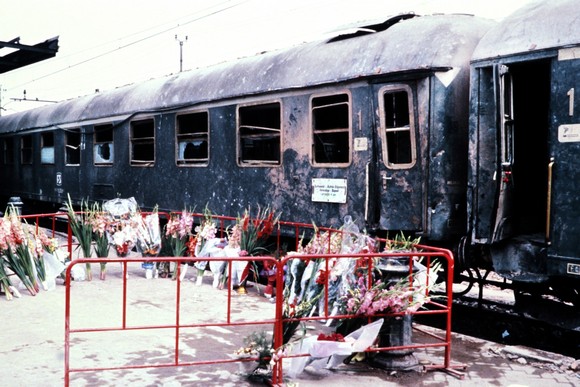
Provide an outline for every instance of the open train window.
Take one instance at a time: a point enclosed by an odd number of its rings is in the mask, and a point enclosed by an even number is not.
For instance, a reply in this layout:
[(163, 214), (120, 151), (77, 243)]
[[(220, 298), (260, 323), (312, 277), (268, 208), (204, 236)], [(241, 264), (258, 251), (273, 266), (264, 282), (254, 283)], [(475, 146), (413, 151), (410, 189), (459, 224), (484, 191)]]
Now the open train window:
[(313, 140), (312, 139), (313, 155), (313, 164), (340, 164), (347, 165), (350, 161), (350, 102), (349, 95), (347, 93), (334, 95), (317, 97), (312, 98), (311, 103), (311, 116)]
[(281, 155), (281, 104), (278, 102), (258, 105), (244, 106), (238, 107), (238, 157), (239, 165), (265, 166), (280, 165)]
[(403, 85), (389, 86), (382, 88), (379, 94), (381, 101), (380, 107), (381, 119), (381, 127), (383, 147), (383, 159), (387, 167), (394, 169), (398, 169), (409, 168), (413, 166), (416, 160), (416, 155), (414, 135), (414, 112), (412, 108), (412, 93), (410, 87)]
[(2, 146), (3, 154), (3, 159), (4, 165), (13, 165), (14, 163), (14, 143), (12, 138), (6, 138), (4, 139), (3, 140), (3, 148)]
[(21, 137), (21, 164), (25, 165), (29, 165), (33, 163), (33, 154), (32, 135), (25, 135)]
[(94, 139), (93, 152), (94, 164), (103, 166), (108, 165), (112, 165), (114, 161), (113, 131), (113, 124), (94, 125)]
[(176, 118), (176, 164), (182, 166), (203, 165), (207, 165), (209, 160), (209, 120), (207, 111), (198, 112), (182, 114), (178, 114)]
[(80, 165), (81, 153), (81, 136), (80, 129), (73, 129), (65, 132), (65, 165)]
[(138, 166), (152, 166), (155, 161), (155, 131), (154, 118), (141, 120), (131, 122), (131, 165)]
[(41, 164), (54, 164), (55, 162), (54, 134), (53, 132), (46, 132), (41, 134)]

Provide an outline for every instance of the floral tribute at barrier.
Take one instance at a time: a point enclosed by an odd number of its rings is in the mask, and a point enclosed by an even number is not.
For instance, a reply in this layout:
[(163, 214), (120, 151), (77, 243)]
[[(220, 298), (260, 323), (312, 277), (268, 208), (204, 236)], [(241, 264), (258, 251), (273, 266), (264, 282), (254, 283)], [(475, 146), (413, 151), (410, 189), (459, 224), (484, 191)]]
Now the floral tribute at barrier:
[[(26, 218), (8, 210), (0, 223), (0, 285), (7, 299), (20, 295), (10, 276), (17, 276), (21, 287), (34, 296), (40, 291), (39, 283), (47, 290), (54, 287), (55, 279), (66, 274), (65, 282), (92, 280), (91, 261), (100, 263), (100, 280), (106, 280), (106, 264), (119, 261), (126, 271), (125, 259), (131, 252), (131, 262), (140, 258), (146, 279), (162, 278), (183, 281), (189, 267), (195, 267), (196, 284), (201, 286), (205, 271), (210, 271), (215, 289), (236, 289), (238, 294), (246, 294), (248, 282), (263, 285), (263, 295), (275, 302), (276, 316), (270, 329), (257, 330), (247, 337), (238, 349), (226, 355), (240, 364), (240, 371), (250, 378), (281, 383), (284, 367), (290, 377), (297, 377), (307, 366), (333, 368), (355, 359), (373, 363), (384, 351), (417, 346), (408, 342), (385, 342), (385, 332), (417, 313), (441, 313), (447, 315), (447, 332), (438, 345), (445, 348), (445, 364), (433, 368), (450, 370), (450, 321), (451, 295), (448, 291), (446, 304), (438, 303), (430, 295), (443, 262), (452, 269), (452, 257), (449, 251), (420, 245), (419, 241), (399, 235), (392, 240), (374, 238), (359, 229), (348, 215), (341, 227), (334, 229), (281, 221), (280, 214), (269, 208), (248, 209), (236, 218), (214, 215), (207, 206), (201, 214), (185, 209), (174, 213), (141, 212), (133, 199), (115, 199), (99, 205), (81, 202), (80, 211), (75, 210), (69, 197), (66, 215), (69, 228), (69, 244), (59, 248), (56, 238), (48, 238), (42, 228), (27, 225)], [(287, 251), (281, 248), (281, 230), (284, 226), (294, 232), (294, 248)], [(319, 321), (319, 332), (308, 332), (306, 323)], [(427, 303), (436, 307), (437, 311), (422, 309)], [(447, 281), (452, 280), (452, 270), (448, 270)]]

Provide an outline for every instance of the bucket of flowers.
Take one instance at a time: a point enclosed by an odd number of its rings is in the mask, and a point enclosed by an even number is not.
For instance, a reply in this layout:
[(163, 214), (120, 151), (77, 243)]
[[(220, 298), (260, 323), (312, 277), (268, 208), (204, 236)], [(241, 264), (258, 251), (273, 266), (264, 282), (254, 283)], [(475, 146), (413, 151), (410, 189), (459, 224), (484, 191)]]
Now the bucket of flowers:
[(270, 362), (273, 354), (272, 341), (272, 335), (265, 331), (253, 332), (243, 339), (244, 346), (234, 351), (232, 357), (238, 360), (239, 370), (240, 374), (252, 377), (267, 375), (270, 370)]

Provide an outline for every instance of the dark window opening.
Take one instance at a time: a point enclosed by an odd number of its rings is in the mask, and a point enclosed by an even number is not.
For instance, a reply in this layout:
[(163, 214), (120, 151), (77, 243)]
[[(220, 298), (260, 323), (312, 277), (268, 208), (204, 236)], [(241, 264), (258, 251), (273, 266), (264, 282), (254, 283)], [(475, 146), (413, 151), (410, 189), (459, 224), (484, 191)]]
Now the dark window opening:
[(314, 163), (348, 163), (350, 160), (350, 115), (349, 96), (346, 94), (312, 98), (313, 151)]
[(3, 156), (4, 164), (7, 165), (13, 165), (14, 163), (14, 143), (12, 139), (8, 138), (3, 140)]
[(239, 110), (238, 133), (239, 139), (239, 160), (241, 164), (248, 164), (279, 165), (281, 158), (280, 154), (281, 146), (281, 108), (280, 103), (268, 103), (270, 104), (240, 107)]
[(65, 161), (66, 165), (80, 165), (81, 153), (81, 134), (79, 129), (74, 130), (66, 131), (65, 138)]
[(194, 113), (182, 114), (177, 116), (176, 135), (177, 152), (176, 157), (176, 161), (178, 165), (207, 165), (209, 158), (209, 120), (207, 112), (198, 112)]
[(41, 133), (41, 164), (54, 164), (55, 160), (54, 136), (53, 131), (51, 132)]
[(388, 167), (404, 167), (409, 166), (414, 163), (415, 159), (411, 128), (412, 118), (409, 103), (409, 93), (403, 90), (385, 92), (383, 96), (383, 116), (386, 146), (385, 150), (387, 163)]
[(135, 121), (131, 122), (131, 165), (144, 166), (150, 165), (155, 162), (155, 128), (153, 119), (147, 119), (145, 120)]
[(99, 125), (94, 127), (94, 165), (112, 165), (114, 161), (113, 132), (113, 124), (106, 124), (104, 125)]
[(26, 135), (22, 137), (21, 138), (21, 163), (24, 164), (32, 164), (33, 160), (32, 135)]

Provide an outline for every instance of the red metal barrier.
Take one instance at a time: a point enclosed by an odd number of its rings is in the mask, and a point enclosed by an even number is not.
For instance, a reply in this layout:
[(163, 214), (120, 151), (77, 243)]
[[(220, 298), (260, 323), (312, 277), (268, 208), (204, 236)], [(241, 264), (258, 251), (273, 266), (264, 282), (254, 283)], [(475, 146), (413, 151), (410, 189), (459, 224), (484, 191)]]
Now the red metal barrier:
[[(437, 259), (445, 263), (447, 284), (453, 284), (453, 257), (450, 251), (423, 245), (415, 245), (413, 252), (396, 252), (353, 254), (319, 254), (311, 255), (303, 254), (288, 256), (283, 258), (265, 257), (203, 257), (203, 261), (227, 261), (228, 272), (232, 273), (232, 263), (238, 261), (250, 261), (266, 262), (275, 268), (275, 278), (276, 300), (274, 315), (245, 321), (232, 321), (231, 316), (232, 286), (228, 281), (226, 315), (223, 321), (196, 324), (184, 323), (180, 320), (181, 307), (180, 302), (181, 283), (180, 276), (181, 264), (201, 259), (194, 257), (90, 258), (73, 260), (66, 269), (65, 335), (65, 386), (69, 386), (71, 373), (129, 369), (158, 368), (230, 363), (242, 361), (255, 361), (255, 358), (242, 360), (229, 358), (195, 361), (185, 361), (180, 358), (179, 338), (180, 330), (187, 328), (251, 325), (267, 325), (273, 334), (273, 348), (280, 348), (283, 344), (283, 325), (292, 321), (343, 320), (361, 317), (350, 315), (332, 315), (329, 306), (328, 281), (325, 287), (323, 300), (324, 306), (316, 315), (294, 318), (283, 315), (285, 268), (290, 259), (298, 258), (304, 260), (321, 260), (328, 273), (332, 261), (349, 259), (354, 260), (365, 260), (369, 266), (369, 281), (372, 281), (371, 273), (373, 259), (382, 258), (393, 258), (408, 259), (409, 269), (409, 278), (413, 278), (413, 267), (416, 257), (426, 260), (425, 265), (430, 271), (432, 260)], [(152, 260), (159, 262), (174, 262), (177, 269), (175, 311), (174, 323), (162, 325), (132, 325), (127, 323), (127, 276), (122, 276), (123, 285), (121, 325), (112, 327), (94, 327), (77, 329), (71, 326), (71, 271), (74, 266), (82, 263), (117, 262), (123, 264), (123, 272), (127, 272), (127, 264)], [(70, 350), (73, 343), (71, 336), (79, 333), (94, 332), (123, 332), (155, 329), (169, 329), (175, 331), (172, 362), (149, 364), (145, 358), (143, 364), (136, 364), (105, 367), (77, 368), (71, 366)], [(425, 366), (429, 370), (441, 370), (463, 376), (454, 369), (466, 366), (451, 364), (451, 328), (452, 286), (447, 286), (445, 303), (430, 299), (425, 303), (426, 308), (411, 312), (412, 315), (433, 314), (442, 315), (445, 320), (444, 335), (436, 335), (414, 326), (415, 330), (421, 331), (431, 338), (433, 342), (387, 347), (370, 346), (366, 352), (382, 352), (405, 349), (440, 348), (444, 351), (441, 363)], [(326, 228), (315, 228), (309, 224), (280, 222), (280, 227), (287, 229), (282, 231), (278, 228), (277, 241), (277, 252), (283, 235), (294, 235), (295, 249), (299, 245), (301, 237), (306, 233), (312, 235), (325, 231), (332, 233), (339, 233), (343, 231)], [(284, 373), (281, 359), (277, 359), (272, 368), (272, 384), (276, 385), (283, 384)], [(237, 218), (231, 217), (215, 217), (222, 231)], [(35, 219), (36, 224), (41, 217), (51, 217), (54, 226), (56, 218), (66, 216), (65, 214), (46, 214), (27, 217)], [(368, 317), (370, 322), (374, 318), (402, 316), (406, 313), (379, 313)], [(73, 241), (69, 226), (68, 237), (68, 250), (72, 252)], [(295, 353), (285, 358), (309, 356), (309, 353)], [(204, 214), (196, 214), (197, 218), (202, 218)], [(386, 240), (377, 240), (383, 245)]]

